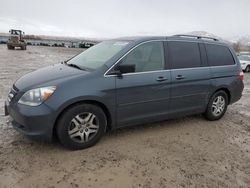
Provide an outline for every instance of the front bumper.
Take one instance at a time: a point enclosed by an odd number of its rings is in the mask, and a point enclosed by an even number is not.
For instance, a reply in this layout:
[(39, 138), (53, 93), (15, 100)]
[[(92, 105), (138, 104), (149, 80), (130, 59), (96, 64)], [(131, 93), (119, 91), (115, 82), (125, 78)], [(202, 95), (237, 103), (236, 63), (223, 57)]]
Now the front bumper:
[(34, 107), (28, 106), (13, 102), (9, 102), (7, 101), (6, 100), (4, 110), (5, 108), (5, 115), (10, 115), (10, 119), (12, 124), (14, 128), (23, 134), (33, 139), (47, 142), (52, 140), (53, 128), (55, 120), (54, 120), (53, 116), (53, 112), (47, 105), (43, 104), (39, 105), (40, 106)]

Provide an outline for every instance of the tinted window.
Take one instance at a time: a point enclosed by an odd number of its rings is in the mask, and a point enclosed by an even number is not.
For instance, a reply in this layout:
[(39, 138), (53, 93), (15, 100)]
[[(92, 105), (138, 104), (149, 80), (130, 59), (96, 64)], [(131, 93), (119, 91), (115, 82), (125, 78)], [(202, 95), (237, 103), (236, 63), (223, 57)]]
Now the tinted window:
[(135, 72), (140, 72), (151, 71), (160, 70), (164, 69), (164, 51), (163, 42), (148, 42), (146, 43), (145, 43), (132, 50), (126, 57), (124, 57), (121, 64), (130, 64), (135, 65)]
[(233, 57), (228, 47), (218, 45), (206, 44), (206, 50), (207, 54), (208, 62), (210, 66), (216, 66), (231, 65), (235, 64)]
[(168, 41), (168, 46), (170, 58), (171, 66), (172, 69), (186, 68), (199, 67), (201, 66), (201, 60), (200, 56), (199, 47), (197, 43), (187, 42), (176, 42), (170, 41), (169, 43)]

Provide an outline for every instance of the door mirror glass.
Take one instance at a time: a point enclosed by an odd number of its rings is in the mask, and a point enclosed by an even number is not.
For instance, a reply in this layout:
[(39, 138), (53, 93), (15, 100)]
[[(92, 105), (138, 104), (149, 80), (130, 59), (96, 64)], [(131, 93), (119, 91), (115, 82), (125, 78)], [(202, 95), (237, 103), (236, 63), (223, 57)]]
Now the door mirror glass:
[(132, 64), (121, 65), (123, 64), (119, 65), (115, 68), (116, 73), (117, 71), (120, 72), (121, 74), (135, 72), (135, 66), (136, 65)]

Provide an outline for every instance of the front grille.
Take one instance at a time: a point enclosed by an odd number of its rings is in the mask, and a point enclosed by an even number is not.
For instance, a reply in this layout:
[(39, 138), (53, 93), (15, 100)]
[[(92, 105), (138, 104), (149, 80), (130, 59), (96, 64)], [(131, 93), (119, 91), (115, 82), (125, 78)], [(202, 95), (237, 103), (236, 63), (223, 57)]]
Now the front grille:
[(13, 84), (13, 87), (12, 87), (10, 92), (9, 92), (7, 100), (9, 101), (7, 102), (11, 102), (16, 95), (18, 91), (18, 90)]

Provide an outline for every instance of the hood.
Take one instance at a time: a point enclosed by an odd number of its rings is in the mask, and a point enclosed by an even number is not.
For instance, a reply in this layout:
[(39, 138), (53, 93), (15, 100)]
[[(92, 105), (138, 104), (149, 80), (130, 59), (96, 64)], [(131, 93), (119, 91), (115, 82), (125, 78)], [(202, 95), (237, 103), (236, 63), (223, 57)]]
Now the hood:
[(240, 60), (241, 65), (243, 63), (250, 63), (249, 61)]
[(19, 89), (19, 90), (23, 90), (27, 88), (35, 87), (39, 87), (49, 82), (50, 82), (64, 78), (75, 76), (81, 74), (85, 74), (88, 72), (81, 70), (77, 69), (73, 67), (70, 67), (64, 64), (57, 64), (49, 66), (48, 66), (29, 73), (23, 76), (15, 82), (15, 87)]

